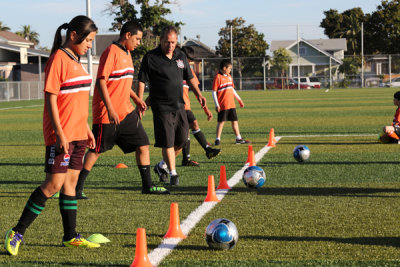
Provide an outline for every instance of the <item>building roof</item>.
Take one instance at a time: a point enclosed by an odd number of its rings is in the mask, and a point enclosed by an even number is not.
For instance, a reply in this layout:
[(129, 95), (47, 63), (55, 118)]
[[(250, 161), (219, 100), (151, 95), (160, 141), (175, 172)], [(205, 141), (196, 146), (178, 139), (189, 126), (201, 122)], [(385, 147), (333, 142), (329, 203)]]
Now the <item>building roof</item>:
[(190, 46), (194, 51), (194, 57), (197, 58), (205, 58), (216, 57), (216, 51), (212, 49), (203, 43), (198, 40), (190, 39), (183, 41), (182, 47), (185, 46)]
[[(346, 39), (344, 38), (334, 38), (332, 39), (318, 39), (308, 40), (300, 39), (303, 41), (307, 41), (307, 42), (312, 44), (317, 47), (321, 50), (328, 51), (341, 51), (339, 50), (347, 51), (347, 46)], [(288, 48), (296, 44), (298, 40), (278, 40), (276, 41), (272, 41), (270, 51), (272, 52), (278, 49), (279, 48)]]
[(26, 45), (34, 45), (34, 43), (24, 39), (24, 38), (14, 33), (7, 31), (0, 31), (0, 43), (22, 43)]
[[(27, 48), (28, 57), (29, 56), (38, 56), (47, 57), (47, 59), (50, 55), (50, 53), (46, 51), (31, 48)], [(20, 53), (20, 49), (21, 47), (4, 43), (0, 43), (0, 49), (2, 49), (6, 50)]]

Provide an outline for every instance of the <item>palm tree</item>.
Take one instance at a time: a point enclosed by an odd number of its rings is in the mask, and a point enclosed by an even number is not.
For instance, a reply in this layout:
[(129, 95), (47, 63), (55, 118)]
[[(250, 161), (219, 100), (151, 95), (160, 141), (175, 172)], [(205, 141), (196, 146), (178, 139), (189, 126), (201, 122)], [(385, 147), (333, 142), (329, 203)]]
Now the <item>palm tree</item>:
[(344, 37), (347, 39), (349, 54), (357, 55), (356, 54), (356, 53), (359, 49), (359, 43), (358, 39), (360, 38), (361, 28), (361, 24), (358, 18), (353, 15), (349, 15), (349, 26), (347, 30), (338, 33), (339, 37), (340, 38)]
[(29, 25), (21, 25), (22, 31), (20, 31), (16, 32), (16, 34), (22, 37), (26, 40), (33, 42), (36, 46), (39, 42), (39, 33), (35, 32), (36, 31), (31, 30), (31, 26)]
[(4, 24), (2, 24), (4, 23), (0, 21), (0, 31), (10, 31), (10, 28)]

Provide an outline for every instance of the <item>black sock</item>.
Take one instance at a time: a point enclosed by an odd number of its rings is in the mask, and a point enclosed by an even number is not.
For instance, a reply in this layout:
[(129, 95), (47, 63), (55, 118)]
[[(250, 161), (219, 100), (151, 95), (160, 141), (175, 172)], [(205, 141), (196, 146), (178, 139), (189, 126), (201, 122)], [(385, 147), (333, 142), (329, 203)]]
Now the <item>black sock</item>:
[(63, 224), (64, 232), (64, 236), (62, 240), (67, 241), (77, 236), (76, 229), (77, 207), (77, 201), (75, 196), (68, 196), (61, 193), (60, 192), (59, 201), (59, 206)]
[(185, 144), (182, 149), (182, 162), (187, 162), (190, 158), (190, 139), (188, 138)]
[(82, 195), (84, 184), (86, 179), (90, 172), (90, 171), (83, 168), (80, 173), (79, 176), (78, 181), (76, 187), (76, 196), (78, 196)]
[(199, 128), (198, 132), (194, 133), (194, 135), (199, 144), (203, 147), (204, 150), (206, 150), (208, 144), (206, 138), (203, 133), (202, 133)]
[(142, 188), (145, 189), (149, 189), (151, 186), (152, 188), (152, 181), (151, 176), (150, 165), (138, 165), (138, 166), (140, 173), (142, 181)]
[(43, 210), (45, 206), (45, 203), (48, 198), (43, 194), (42, 190), (38, 186), (34, 191), (29, 198), (24, 209), (17, 225), (12, 229), (17, 232), (18, 232), (23, 235), (24, 234), (26, 229), (30, 226), (37, 217)]

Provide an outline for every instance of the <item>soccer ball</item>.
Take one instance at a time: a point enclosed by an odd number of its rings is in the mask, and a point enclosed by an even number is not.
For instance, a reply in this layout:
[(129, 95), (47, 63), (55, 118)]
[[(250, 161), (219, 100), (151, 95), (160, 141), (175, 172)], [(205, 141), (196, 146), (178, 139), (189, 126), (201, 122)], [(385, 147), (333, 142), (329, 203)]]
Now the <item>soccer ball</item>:
[(265, 177), (265, 172), (260, 167), (256, 166), (251, 166), (247, 168), (246, 168), (243, 174), (242, 178), (243, 182), (247, 187), (254, 188), (259, 188), (263, 186), (265, 182), (266, 178)]
[(224, 250), (228, 250), (233, 248), (236, 244), (238, 240), (239, 235), (236, 227), (234, 223), (227, 219), (223, 218), (219, 218), (214, 220), (207, 226), (205, 234), (205, 238), (207, 243), (209, 247), (213, 249)]
[(309, 160), (310, 156), (310, 152), (309, 148), (305, 145), (298, 145), (300, 146), (296, 146), (293, 152), (293, 155), (295, 159), (299, 162), (305, 162)]

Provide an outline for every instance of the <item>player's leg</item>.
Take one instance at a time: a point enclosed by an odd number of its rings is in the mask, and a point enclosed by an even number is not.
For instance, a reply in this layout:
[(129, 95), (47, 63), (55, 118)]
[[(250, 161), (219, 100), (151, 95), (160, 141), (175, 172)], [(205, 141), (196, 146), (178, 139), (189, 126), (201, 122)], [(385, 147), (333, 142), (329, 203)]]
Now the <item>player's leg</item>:
[(204, 150), (208, 159), (210, 159), (217, 156), (220, 152), (222, 150), (218, 149), (212, 148), (207, 141), (205, 136), (201, 130), (200, 128), (197, 120), (195, 120), (191, 123), (190, 124), (190, 128), (192, 131), (192, 133), (198, 142)]
[(216, 136), (215, 145), (220, 145), (220, 143), (222, 132), (224, 125), (225, 122), (223, 121), (219, 122), (218, 121), (216, 128)]
[(76, 187), (76, 195), (77, 199), (88, 199), (88, 198), (83, 192), (84, 184), (88, 175), (93, 167), (100, 156), (100, 153), (97, 153), (92, 151), (88, 151), (85, 156), (82, 170), (80, 171)]

